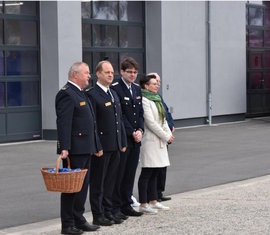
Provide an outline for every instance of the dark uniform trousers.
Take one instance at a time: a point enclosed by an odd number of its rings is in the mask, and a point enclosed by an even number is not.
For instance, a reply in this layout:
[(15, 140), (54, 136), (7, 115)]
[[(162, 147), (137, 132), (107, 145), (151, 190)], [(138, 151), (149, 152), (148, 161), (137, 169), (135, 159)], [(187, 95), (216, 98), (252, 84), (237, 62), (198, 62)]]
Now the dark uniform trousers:
[[(87, 193), (89, 182), (90, 169), (91, 155), (78, 155), (74, 156), (70, 155), (71, 167), (73, 169), (75, 168), (79, 168), (88, 169), (81, 191), (77, 193), (62, 193), (61, 196), (61, 217), (62, 227), (65, 228), (71, 226), (85, 224), (86, 220), (83, 215), (85, 208), (84, 206), (86, 201)], [(67, 168), (67, 161), (63, 159), (63, 166)]]
[(132, 202), (131, 198), (133, 190), (136, 171), (138, 163), (140, 150), (140, 146), (138, 145), (133, 146), (135, 147), (128, 147), (125, 153), (121, 153), (119, 168), (116, 181), (113, 197), (113, 212), (116, 213), (118, 212), (120, 208), (125, 208), (129, 206)]
[[(83, 215), (84, 209), (84, 205), (86, 200), (88, 187), (89, 183), (90, 167), (91, 158), (92, 154), (98, 152), (101, 148), (100, 142), (96, 130), (96, 123), (93, 109), (89, 99), (85, 96), (84, 92), (80, 90), (69, 82), (57, 93), (55, 103), (57, 118), (57, 130), (58, 134), (57, 153), (61, 154), (62, 150), (68, 150), (71, 163), (71, 168), (83, 168), (88, 169), (88, 171), (83, 184), (82, 190), (77, 193), (61, 193), (61, 215), (62, 229), (72, 226), (82, 224), (86, 222), (86, 220)], [(67, 168), (67, 162), (63, 159), (63, 166)]]
[(120, 160), (120, 151), (122, 148), (127, 146), (125, 128), (122, 119), (122, 115), (120, 101), (116, 93), (112, 89), (111, 95), (106, 93), (97, 84), (92, 88), (87, 93), (92, 103), (96, 115), (98, 132), (101, 144), (103, 148), (103, 156), (99, 157), (93, 156), (91, 164), (90, 191), (90, 201), (92, 213), (94, 218), (108, 214), (110, 214), (112, 210), (112, 196), (114, 189), (118, 169)]
[(115, 180), (120, 160), (119, 151), (114, 151), (110, 152), (104, 152), (103, 156), (99, 157), (93, 156), (92, 159), (91, 169), (90, 186), (90, 199), (91, 209), (93, 217), (97, 217), (107, 213), (111, 213), (112, 203), (112, 194), (115, 184)]
[(130, 206), (132, 202), (131, 197), (133, 190), (137, 166), (139, 161), (140, 147), (141, 143), (135, 143), (135, 142), (132, 136), (133, 132), (139, 129), (144, 129), (144, 124), (142, 102), (142, 98), (141, 91), (140, 87), (134, 84), (131, 85), (132, 95), (127, 87), (120, 78), (119, 82), (114, 83), (112, 87), (117, 93), (120, 99), (123, 115), (124, 122), (127, 136), (128, 145), (127, 149), (125, 153), (121, 153), (120, 160), (119, 170), (117, 176), (116, 183), (113, 195), (113, 213), (117, 213), (120, 209), (124, 209)]
[[(163, 193), (165, 190), (166, 181), (167, 167), (162, 167), (164, 168), (161, 168), (157, 177), (157, 190), (159, 200), (161, 197), (162, 199)], [(171, 113), (170, 113), (168, 108), (162, 97), (160, 95), (162, 103), (165, 109), (166, 115), (166, 119), (168, 123), (171, 132), (174, 126), (174, 122)], [(168, 144), (167, 147), (168, 149)]]

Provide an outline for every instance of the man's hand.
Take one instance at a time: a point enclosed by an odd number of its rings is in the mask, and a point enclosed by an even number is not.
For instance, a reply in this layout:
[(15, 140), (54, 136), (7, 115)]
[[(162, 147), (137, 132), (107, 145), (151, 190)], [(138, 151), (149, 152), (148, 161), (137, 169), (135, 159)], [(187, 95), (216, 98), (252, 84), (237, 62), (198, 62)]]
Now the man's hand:
[(172, 128), (172, 133), (176, 132), (175, 131), (175, 127)]
[(174, 140), (174, 136), (172, 135), (168, 141), (169, 144), (173, 142)]
[(95, 152), (95, 156), (100, 157), (103, 155), (103, 150), (98, 151), (96, 154)]
[(141, 142), (142, 136), (142, 132), (139, 130), (135, 131), (134, 130), (133, 134), (132, 134), (135, 141), (137, 143)]
[(122, 151), (123, 153), (126, 151), (126, 147), (124, 147), (121, 149), (121, 153)]
[(61, 154), (60, 154), (62, 159), (66, 159), (67, 158), (69, 154), (68, 150), (62, 150)]

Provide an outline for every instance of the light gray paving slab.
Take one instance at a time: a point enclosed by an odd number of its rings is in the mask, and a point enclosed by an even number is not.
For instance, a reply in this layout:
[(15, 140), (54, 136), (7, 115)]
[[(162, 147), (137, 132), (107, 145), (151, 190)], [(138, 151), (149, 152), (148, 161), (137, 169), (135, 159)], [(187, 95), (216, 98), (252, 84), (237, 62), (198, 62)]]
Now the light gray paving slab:
[[(110, 227), (103, 227), (97, 232), (91, 232), (91, 234), (101, 235), (114, 234), (125, 234), (129, 235), (148, 234), (155, 234), (159, 235), (164, 234), (207, 234), (242, 235), (251, 234), (262, 235), (269, 234), (270, 228), (270, 175), (263, 177), (217, 186), (189, 192), (172, 195), (172, 200), (163, 203), (171, 208), (169, 211), (161, 211), (156, 215), (144, 215), (138, 218), (132, 217), (120, 225), (114, 225)], [(7, 229), (0, 230), (0, 234), (21, 235), (31, 234), (52, 235), (60, 234), (60, 219), (46, 221)], [(86, 213), (87, 218), (91, 223), (92, 219), (91, 213)]]

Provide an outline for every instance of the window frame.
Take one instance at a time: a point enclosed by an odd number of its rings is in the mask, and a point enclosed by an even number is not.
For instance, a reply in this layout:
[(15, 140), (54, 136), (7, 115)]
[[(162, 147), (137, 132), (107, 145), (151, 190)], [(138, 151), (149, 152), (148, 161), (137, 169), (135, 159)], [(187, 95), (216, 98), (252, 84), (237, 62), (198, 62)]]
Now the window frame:
[[(89, 24), (91, 28), (91, 46), (86, 46), (82, 45), (82, 53), (86, 52), (90, 52), (91, 59), (91, 64), (89, 64), (90, 69), (92, 78), (91, 85), (93, 85), (96, 80), (96, 76), (94, 71), (95, 69), (93, 54), (99, 52), (105, 52), (103, 53), (111, 52), (118, 53), (118, 66), (117, 70), (119, 71), (119, 74), (115, 74), (115, 79), (120, 77), (120, 59), (121, 61), (120, 55), (123, 53), (137, 53), (142, 55), (143, 59), (142, 63), (143, 68), (139, 68), (140, 73), (144, 73), (146, 68), (145, 67), (146, 63), (145, 50), (145, 3), (141, 1), (142, 7), (142, 21), (123, 21), (119, 20), (119, 16), (120, 6), (118, 1), (118, 20), (113, 20), (93, 19), (91, 18), (93, 14), (93, 3), (91, 0), (90, 4), (91, 4), (90, 10), (91, 8), (90, 18), (82, 18), (82, 24)], [(116, 48), (108, 47), (94, 47), (93, 42), (94, 34), (93, 25), (102, 25), (117, 26), (118, 40)], [(120, 32), (120, 26), (134, 26), (142, 28), (142, 48), (130, 48), (132, 47), (124, 48), (120, 48), (120, 41), (121, 37)]]

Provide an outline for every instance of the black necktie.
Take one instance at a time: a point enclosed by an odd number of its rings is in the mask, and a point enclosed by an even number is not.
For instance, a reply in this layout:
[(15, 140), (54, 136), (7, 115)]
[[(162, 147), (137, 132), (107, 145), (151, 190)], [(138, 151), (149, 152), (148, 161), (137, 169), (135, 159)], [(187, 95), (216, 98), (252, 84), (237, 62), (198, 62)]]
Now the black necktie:
[(108, 88), (107, 93), (110, 97), (112, 101), (113, 102), (114, 102), (114, 98), (112, 94)]

